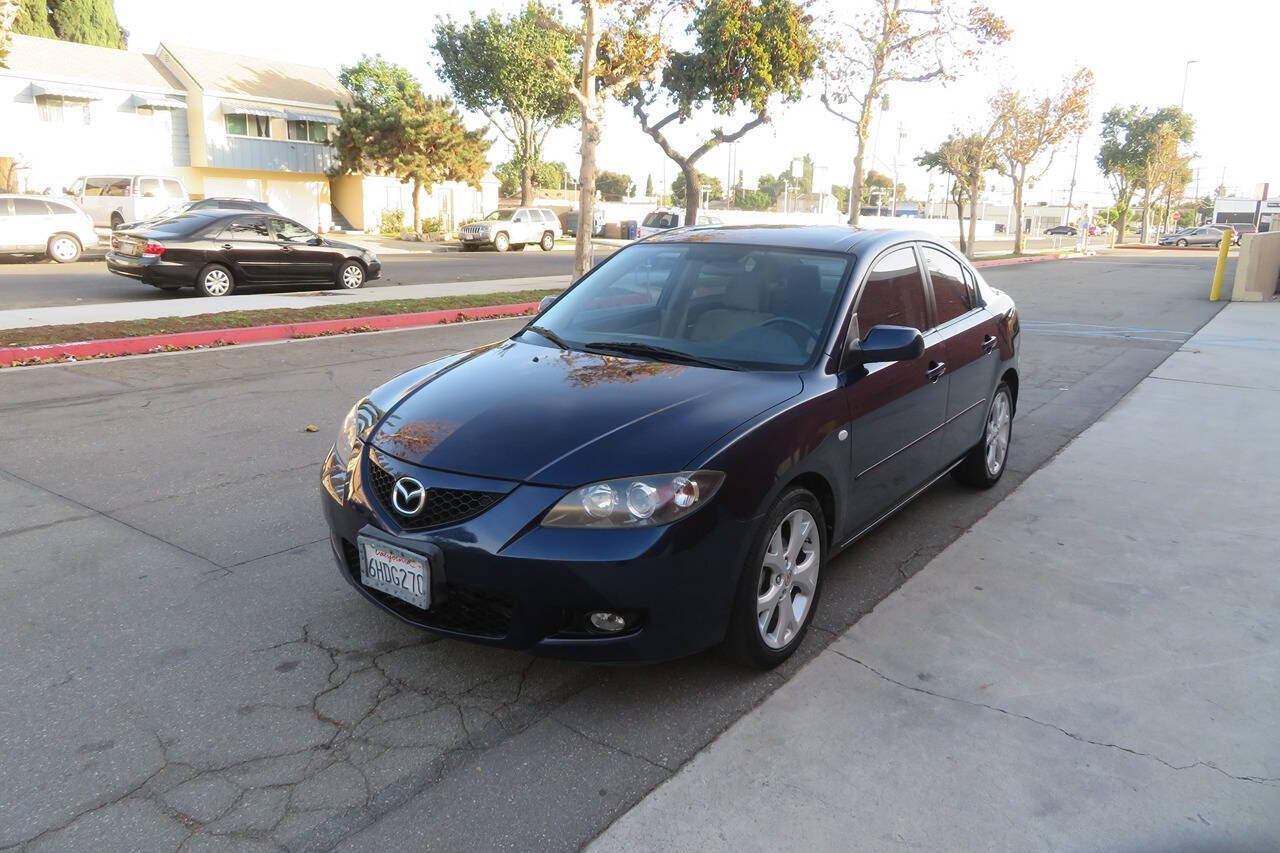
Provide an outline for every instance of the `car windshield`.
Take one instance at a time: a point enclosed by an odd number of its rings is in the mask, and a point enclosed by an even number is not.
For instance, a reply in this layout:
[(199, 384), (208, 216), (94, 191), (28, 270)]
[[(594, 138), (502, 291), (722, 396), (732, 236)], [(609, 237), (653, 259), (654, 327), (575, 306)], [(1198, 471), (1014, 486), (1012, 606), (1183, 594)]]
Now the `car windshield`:
[(510, 220), (513, 216), (515, 211), (510, 209), (494, 211), (484, 218), (487, 221), (501, 221)]
[(676, 363), (706, 363), (740, 369), (780, 370), (801, 368), (812, 362), (824, 341), (852, 255), (706, 243), (676, 244), (637, 244), (615, 254), (556, 302), (520, 335), (527, 341), (547, 340), (570, 349), (637, 356)]

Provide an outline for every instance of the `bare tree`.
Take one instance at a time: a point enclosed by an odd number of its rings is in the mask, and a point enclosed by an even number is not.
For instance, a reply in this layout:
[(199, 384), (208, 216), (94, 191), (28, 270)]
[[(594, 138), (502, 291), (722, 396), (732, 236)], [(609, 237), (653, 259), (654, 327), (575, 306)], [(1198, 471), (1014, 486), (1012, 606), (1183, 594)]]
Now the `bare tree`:
[(553, 57), (545, 57), (545, 65), (578, 104), (581, 119), (578, 229), (575, 248), (574, 278), (584, 275), (589, 269), (591, 228), (595, 198), (596, 150), (600, 139), (605, 103), (643, 81), (651, 80), (661, 67), (667, 51), (662, 42), (657, 0), (576, 0), (583, 16), (576, 25), (566, 25), (545, 8), (540, 10), (539, 25), (567, 35), (576, 46), (578, 53), (573, 62)]
[[(919, 164), (928, 168), (939, 170), (955, 179), (949, 194), (956, 205), (959, 227), (959, 240), (961, 252), (973, 257), (976, 234), (977, 201), (986, 184), (986, 174), (998, 167), (993, 142), (995, 128), (994, 124), (985, 131), (967, 134), (953, 133), (934, 151), (927, 152), (916, 159)], [(968, 203), (968, 235), (966, 240), (965, 207)]]
[[(873, 0), (868, 11), (851, 15), (845, 0), (831, 0), (831, 11), (826, 15), (827, 51), (822, 63), (823, 85), (822, 103), (833, 115), (853, 125), (855, 136), (854, 172), (851, 199), (862, 198), (866, 147), (873, 111), (890, 83), (946, 82), (955, 79), (960, 68), (975, 61), (980, 46), (1005, 42), (1011, 33), (1004, 21), (983, 5), (965, 0)], [(860, 210), (855, 202), (850, 205), (849, 223), (856, 226)]]
[(1023, 250), (1023, 208), (1025, 187), (1035, 183), (1049, 168), (1058, 147), (1068, 138), (1082, 132), (1088, 125), (1091, 94), (1094, 78), (1090, 70), (1081, 68), (1068, 80), (1058, 94), (1029, 97), (1011, 89), (1002, 89), (991, 101), (998, 129), (995, 144), (1002, 170), (1012, 183), (1015, 222), (1013, 254), (1020, 255)]

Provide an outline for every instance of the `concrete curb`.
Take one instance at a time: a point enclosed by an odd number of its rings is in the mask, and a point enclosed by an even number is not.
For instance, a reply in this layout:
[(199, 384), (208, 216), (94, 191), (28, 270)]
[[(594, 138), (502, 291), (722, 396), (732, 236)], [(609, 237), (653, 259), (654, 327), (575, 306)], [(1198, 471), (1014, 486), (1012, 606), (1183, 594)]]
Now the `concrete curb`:
[(990, 267), (1037, 262), (1068, 259), (1086, 256), (1075, 252), (1063, 252), (1019, 257), (987, 260), (976, 260), (971, 262), (974, 267)]
[(430, 326), (463, 321), (525, 315), (537, 309), (537, 301), (470, 308), (442, 309), (432, 311), (245, 327), (17, 347), (0, 348), (0, 368), (21, 366), (25, 363), (69, 358), (73, 359), (131, 355), (172, 350), (275, 341), (368, 331)]

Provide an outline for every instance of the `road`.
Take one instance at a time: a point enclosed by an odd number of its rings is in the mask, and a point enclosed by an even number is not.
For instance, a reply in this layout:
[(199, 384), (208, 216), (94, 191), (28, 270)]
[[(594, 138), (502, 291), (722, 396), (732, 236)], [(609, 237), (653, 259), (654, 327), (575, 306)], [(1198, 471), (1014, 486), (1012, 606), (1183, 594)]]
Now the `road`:
[[(71, 265), (61, 265), (39, 259), (0, 257), (0, 308), (24, 308), (133, 301), (151, 301), (194, 298), (194, 290), (169, 293), (109, 273), (101, 258), (88, 258)], [(527, 249), (518, 253), (499, 254), (491, 251), (471, 253), (447, 252), (406, 255), (382, 254), (383, 277), (367, 286), (375, 287), (393, 284), (420, 284), (565, 274), (572, 272), (572, 252), (563, 251), (548, 253)], [(1075, 244), (1066, 238), (1028, 240), (1027, 249), (1071, 248)], [(1007, 252), (1012, 244), (1007, 241), (978, 241), (978, 252)], [(277, 287), (256, 288), (253, 292), (282, 292), (299, 290), (296, 285)], [(606, 256), (613, 248), (599, 244), (596, 259)], [(329, 289), (327, 285), (314, 285), (313, 290)], [(1105, 240), (1095, 239), (1095, 244), (1105, 245)]]
[(658, 666), (614, 668), (557, 662), (427, 637), (400, 626), (356, 597), (334, 568), (317, 506), (317, 470), (343, 411), (372, 385), (430, 357), (501, 337), (517, 325), (506, 321), (0, 372), (0, 542), (0, 693), (7, 697), (0, 742), (0, 847), (35, 840), (54, 849), (174, 849), (185, 840), (310, 849), (574, 849), (600, 831), (919, 569), (1114, 403), (1219, 309), (1206, 301), (1211, 258), (1124, 256), (992, 268), (983, 275), (1018, 299), (1025, 331), (1022, 386), (1007, 475), (992, 492), (974, 493), (945, 480), (830, 565), (814, 628), (793, 660), (767, 675), (732, 668), (713, 652)]

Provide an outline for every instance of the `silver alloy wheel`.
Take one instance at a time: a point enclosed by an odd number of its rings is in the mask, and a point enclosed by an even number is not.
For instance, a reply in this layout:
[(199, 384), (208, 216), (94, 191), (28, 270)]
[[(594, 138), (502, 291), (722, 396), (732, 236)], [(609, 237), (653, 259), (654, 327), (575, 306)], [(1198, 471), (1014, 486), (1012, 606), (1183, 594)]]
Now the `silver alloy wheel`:
[(771, 649), (783, 649), (791, 643), (804, 623), (814, 600), (821, 560), (821, 537), (814, 517), (807, 509), (796, 509), (785, 516), (772, 533), (764, 557), (757, 585), (757, 624), (761, 640)]
[(211, 296), (222, 296), (227, 294), (231, 288), (231, 280), (229, 275), (223, 269), (212, 269), (206, 272), (203, 281), (203, 287), (206, 293)]
[(504, 233), (499, 233), (494, 237), (493, 244), (495, 249), (500, 252), (506, 252), (510, 244), (509, 237)]
[(79, 254), (79, 249), (76, 243), (72, 238), (65, 236), (57, 236), (51, 242), (49, 248), (51, 257), (56, 261), (65, 263), (74, 259)]
[(541, 248), (545, 251), (550, 251), (554, 246), (554, 237), (549, 233), (543, 235), (541, 242)]
[(351, 263), (343, 268), (341, 276), (341, 282), (343, 287), (349, 289), (356, 289), (361, 287), (364, 281), (364, 273), (362, 267), (355, 263)]
[(986, 429), (985, 444), (985, 458), (987, 474), (993, 478), (999, 475), (1005, 463), (1011, 434), (1012, 407), (1008, 391), (1001, 387), (997, 392), (989, 413)]

